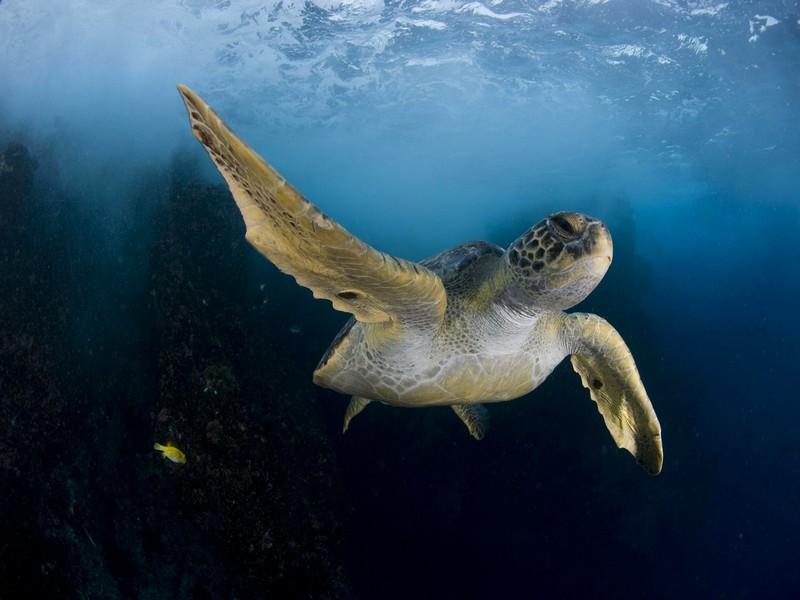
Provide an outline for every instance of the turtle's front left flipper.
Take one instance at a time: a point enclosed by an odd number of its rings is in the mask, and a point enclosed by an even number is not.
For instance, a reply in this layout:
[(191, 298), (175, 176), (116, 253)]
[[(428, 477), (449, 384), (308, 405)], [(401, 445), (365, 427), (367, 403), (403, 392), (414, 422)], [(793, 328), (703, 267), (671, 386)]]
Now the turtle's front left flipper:
[(373, 248), (350, 233), (308, 201), (267, 163), (235, 135), (198, 95), (185, 86), (178, 86), (187, 108), (194, 135), (202, 144), (227, 182), (246, 224), (246, 239), (261, 253), (281, 270), (293, 276), (298, 283), (310, 289), (315, 297), (330, 300), (335, 308), (353, 314), (358, 321), (369, 323), (392, 323), (415, 329), (429, 330), (438, 326), (445, 312), (446, 296), (441, 279), (424, 266), (388, 255)]
[(562, 335), (574, 369), (580, 375), (582, 383), (590, 392), (591, 398), (595, 401), (608, 429), (618, 446), (629, 451), (646, 471), (655, 475), (662, 470), (663, 454), (660, 425), (640, 377), (632, 355), (619, 333), (606, 321), (594, 314), (576, 313), (564, 315)]

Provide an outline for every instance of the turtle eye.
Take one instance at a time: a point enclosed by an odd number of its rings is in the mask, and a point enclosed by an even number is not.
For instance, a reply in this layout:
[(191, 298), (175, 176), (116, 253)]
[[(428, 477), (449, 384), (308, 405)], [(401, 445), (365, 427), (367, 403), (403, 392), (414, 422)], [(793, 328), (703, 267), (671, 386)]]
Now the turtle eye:
[(566, 237), (573, 237), (576, 233), (574, 228), (572, 224), (567, 219), (560, 215), (555, 215), (550, 217), (550, 221), (553, 225), (557, 233), (558, 233)]

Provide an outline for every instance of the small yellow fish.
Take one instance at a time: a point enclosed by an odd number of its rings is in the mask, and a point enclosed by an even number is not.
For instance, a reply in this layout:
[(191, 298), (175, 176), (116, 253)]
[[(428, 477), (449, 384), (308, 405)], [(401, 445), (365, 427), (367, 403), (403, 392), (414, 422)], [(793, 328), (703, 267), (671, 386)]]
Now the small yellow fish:
[(176, 447), (169, 443), (166, 445), (162, 445), (158, 443), (154, 443), (153, 449), (161, 452), (164, 457), (175, 463), (182, 464), (186, 464), (186, 457), (184, 453)]

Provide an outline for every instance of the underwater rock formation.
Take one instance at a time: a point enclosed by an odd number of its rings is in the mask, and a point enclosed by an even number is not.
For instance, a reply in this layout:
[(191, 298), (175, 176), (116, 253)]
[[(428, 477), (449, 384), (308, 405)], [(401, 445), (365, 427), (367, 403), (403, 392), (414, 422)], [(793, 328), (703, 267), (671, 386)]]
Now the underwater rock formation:
[(10, 233), (18, 223), (17, 214), (21, 208), (29, 204), (33, 189), (33, 177), (37, 166), (26, 147), (17, 143), (10, 143), (0, 157), (0, 191), (3, 202), (0, 208), (0, 223), (5, 233)]
[(316, 407), (307, 374), (287, 368), (280, 337), (273, 334), (279, 323), (270, 328), (269, 315), (254, 309), (257, 292), (249, 288), (247, 265), (253, 251), (245, 242), (234, 204), (222, 188), (189, 184), (174, 191), (158, 218), (158, 236), (151, 255), (153, 321), (156, 325), (155, 344), (158, 350), (159, 396), (153, 419), (154, 440), (170, 440), (187, 453), (187, 464), (181, 467), (153, 458), (164, 495), (217, 546), (226, 569), (237, 576), (236, 590), (245, 596), (270, 595), (277, 597), (340, 597), (345, 594), (338, 540), (341, 528), (335, 463)]
[[(248, 276), (248, 252), (233, 204), (223, 188), (189, 184), (193, 173), (179, 173), (180, 164), (156, 179), (175, 182), (171, 189), (145, 186), (146, 203), (160, 208), (136, 219), (115, 243), (104, 242), (103, 217), (77, 210), (82, 203), (63, 194), (56, 182), (42, 180), (26, 147), (12, 143), (0, 156), (0, 421), (0, 599), (30, 597), (87, 598), (349, 597), (339, 542), (348, 511), (336, 475), (338, 470), (307, 374), (288, 363), (282, 339), (272, 332), (263, 294)], [(154, 442), (171, 441), (188, 455), (186, 465), (172, 464), (151, 449)], [(142, 230), (150, 232), (151, 246), (142, 245)]]
[(53, 541), (52, 532), (65, 528), (76, 511), (75, 482), (83, 477), (84, 466), (79, 461), (86, 456), (73, 443), (84, 434), (80, 416), (85, 407), (80, 398), (70, 397), (71, 383), (66, 348), (69, 309), (60, 301), (65, 292), (65, 279), (53, 261), (66, 255), (64, 231), (58, 226), (54, 209), (36, 189), (34, 177), (36, 165), (26, 147), (12, 142), (0, 156), (0, 340), (0, 513), (0, 597), (12, 597), (11, 592), (21, 586), (32, 596), (46, 589), (54, 591), (68, 589), (67, 575), (54, 569), (63, 555), (61, 546)]

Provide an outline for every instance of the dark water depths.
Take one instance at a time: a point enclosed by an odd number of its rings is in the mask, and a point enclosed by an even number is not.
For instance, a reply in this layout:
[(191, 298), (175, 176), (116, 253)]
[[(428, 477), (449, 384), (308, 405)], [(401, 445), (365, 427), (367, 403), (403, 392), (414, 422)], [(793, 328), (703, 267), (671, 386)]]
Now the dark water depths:
[[(192, 161), (177, 158), (169, 169), (144, 177), (131, 191), (133, 208), (113, 245), (98, 234), (104, 224), (44, 174), (23, 146), (8, 146), (1, 190), (3, 211), (2, 394), (0, 590), (5, 598), (22, 597), (23, 589), (54, 597), (211, 597), (275, 595), (287, 597), (509, 597), (537, 595), (789, 597), (798, 587), (793, 548), (799, 539), (797, 413), (792, 381), (796, 359), (797, 211), (789, 206), (756, 207), (710, 193), (699, 206), (661, 205), (638, 217), (624, 197), (603, 199), (603, 216), (614, 234), (616, 259), (606, 279), (580, 309), (599, 313), (616, 325), (630, 344), (663, 425), (665, 454), (664, 472), (653, 479), (615, 446), (569, 365), (561, 365), (541, 388), (520, 401), (491, 406), (492, 431), (480, 444), (468, 437), (449, 410), (369, 407), (344, 437), (339, 432), (345, 398), (311, 385), (310, 373), (344, 318), (281, 275), (246, 245), (234, 206), (223, 186), (198, 183)], [(153, 440), (174, 439), (191, 459), (183, 468), (164, 462), (149, 449)], [(506, 243), (523, 222), (513, 218), (490, 237)], [(640, 218), (651, 232), (642, 240)], [(573, 208), (590, 210), (594, 199)]]
[[(796, 598), (800, 593), (797, 559), (800, 542), (800, 410), (797, 390), (800, 278), (800, 150), (797, 3), (619, 2), (498, 3), (476, 6), (360, 2), (288, 4), (256, 9), (202, 0), (103, 11), (78, 1), (55, 8), (3, 1), (0, 8), (0, 218), (0, 598), (572, 598)], [(528, 397), (490, 406), (491, 431), (476, 443), (448, 408), (406, 409), (370, 405), (343, 437), (341, 423), (347, 398), (312, 385), (311, 372), (348, 315), (334, 311), (260, 257), (243, 239), (243, 225), (228, 191), (191, 135), (174, 84), (179, 80), (196, 86), (242, 134), (313, 201), (358, 236), (386, 252), (416, 260), (471, 239), (486, 239), (504, 246), (549, 212), (574, 209), (604, 220), (614, 239), (615, 261), (602, 283), (576, 310), (599, 313), (617, 328), (630, 346), (661, 423), (665, 455), (662, 475), (650, 477), (616, 446), (568, 362)], [(163, 461), (151, 444), (172, 439), (189, 457), (184, 466)], [(504, 19), (485, 15), (489, 11), (528, 14)], [(397, 18), (437, 20), (411, 26)]]

